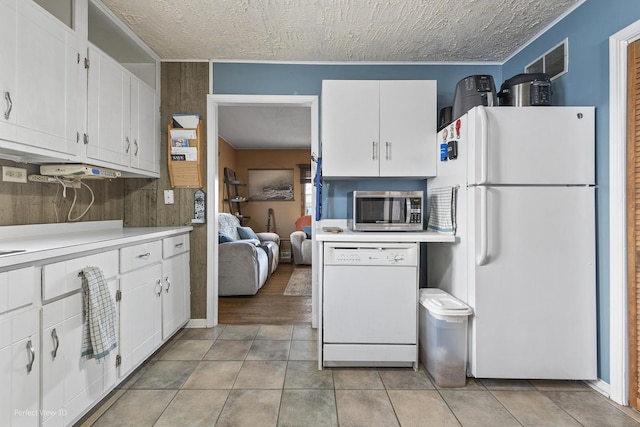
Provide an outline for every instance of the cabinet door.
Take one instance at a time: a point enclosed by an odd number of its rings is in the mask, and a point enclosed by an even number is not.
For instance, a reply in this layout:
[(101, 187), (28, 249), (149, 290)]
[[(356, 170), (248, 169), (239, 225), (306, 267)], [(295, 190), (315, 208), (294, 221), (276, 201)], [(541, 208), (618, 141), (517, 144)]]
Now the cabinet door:
[(426, 177), (435, 175), (436, 155), (435, 149), (436, 127), (436, 81), (380, 81), (380, 176), (393, 177)]
[(379, 81), (343, 81), (325, 80), (322, 84), (322, 159), (323, 177), (343, 177), (350, 176), (367, 177), (379, 175)]
[(131, 158), (131, 167), (151, 172), (159, 172), (159, 113), (155, 90), (133, 77), (131, 79), (131, 137), (132, 141)]
[(5, 139), (10, 141), (14, 141), (16, 137), (15, 120), (15, 115), (10, 109), (9, 99), (13, 100), (16, 96), (16, 58), (17, 53), (16, 32), (17, 21), (16, 6), (16, 0), (0, 0), (0, 34), (0, 64), (0, 102), (0, 139)]
[[(11, 347), (11, 368), (10, 372), (11, 404), (10, 408), (11, 416), (11, 426), (38, 426), (40, 418), (39, 410), (40, 402), (39, 396), (40, 392), (40, 347), (38, 330), (39, 326), (39, 309), (33, 309), (15, 316), (12, 320), (12, 331), (13, 343)], [(9, 382), (4, 382), (3, 387), (7, 386)]]
[(164, 290), (162, 298), (162, 337), (164, 341), (171, 336), (181, 325), (189, 319), (190, 315), (190, 289), (189, 266), (189, 252), (185, 252), (163, 261), (163, 278)]
[(0, 389), (0, 425), (5, 426), (11, 425), (11, 418), (13, 414), (11, 403), (11, 385), (10, 381), (12, 368), (12, 345), (8, 345), (3, 347), (0, 346), (0, 372), (2, 376), (3, 385)]
[(42, 371), (43, 425), (69, 425), (78, 418), (83, 411), (102, 397), (104, 391), (103, 382), (105, 368), (115, 365), (115, 358), (110, 356), (98, 362), (92, 359), (86, 360), (81, 357), (83, 338), (83, 302), (81, 292), (63, 299), (43, 306), (43, 367)]
[(121, 362), (119, 374), (121, 378), (125, 376), (157, 348), (161, 341), (161, 297), (163, 292), (162, 277), (162, 265), (158, 263), (153, 265), (133, 271), (122, 276), (120, 282), (122, 297), (120, 303), (120, 348)]
[(88, 142), (86, 152), (87, 157), (119, 165), (129, 166), (129, 160), (132, 147), (130, 136), (130, 77), (128, 73), (122, 66), (94, 47), (90, 46), (88, 54), (90, 62), (88, 81)]
[(64, 426), (63, 412), (64, 408), (64, 388), (65, 368), (64, 357), (66, 341), (64, 318), (63, 302), (59, 301), (43, 307), (43, 322), (42, 345), (43, 352), (42, 371), (42, 417), (43, 425), (50, 426)]
[(17, 57), (16, 92), (13, 100), (13, 112), (18, 128), (16, 137), (18, 142), (62, 153), (70, 154), (70, 159), (79, 154), (77, 105), (79, 98), (77, 82), (81, 65), (76, 47), (76, 35), (74, 31), (52, 16), (34, 2), (28, 1), (17, 1)]

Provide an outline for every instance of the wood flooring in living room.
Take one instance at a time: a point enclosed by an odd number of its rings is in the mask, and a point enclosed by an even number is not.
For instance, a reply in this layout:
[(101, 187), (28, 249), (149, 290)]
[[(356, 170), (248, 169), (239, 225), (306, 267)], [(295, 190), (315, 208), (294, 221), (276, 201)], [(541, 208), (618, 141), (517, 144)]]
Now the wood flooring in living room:
[(288, 296), (282, 295), (295, 268), (312, 268), (308, 266), (299, 266), (281, 263), (257, 294), (252, 296), (226, 297), (218, 297), (219, 324), (245, 324), (282, 325), (311, 324), (311, 296)]

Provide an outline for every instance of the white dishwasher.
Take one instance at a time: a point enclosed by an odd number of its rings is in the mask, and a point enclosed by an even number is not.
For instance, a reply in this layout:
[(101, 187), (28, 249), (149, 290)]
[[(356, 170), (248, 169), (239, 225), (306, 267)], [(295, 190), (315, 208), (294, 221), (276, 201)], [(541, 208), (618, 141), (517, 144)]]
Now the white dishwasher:
[(418, 243), (370, 243), (326, 242), (324, 248), (322, 307), (322, 366), (410, 366), (417, 368), (417, 345)]

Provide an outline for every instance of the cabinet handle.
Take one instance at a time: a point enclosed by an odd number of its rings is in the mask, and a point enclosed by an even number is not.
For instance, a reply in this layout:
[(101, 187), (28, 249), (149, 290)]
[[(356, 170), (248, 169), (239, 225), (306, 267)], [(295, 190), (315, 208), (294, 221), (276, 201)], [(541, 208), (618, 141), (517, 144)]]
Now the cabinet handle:
[(171, 288), (171, 283), (168, 276), (166, 276), (165, 279), (165, 281), (167, 285), (165, 291), (165, 293), (168, 293), (169, 291), (170, 286)]
[(390, 145), (391, 145), (387, 140), (386, 145), (386, 160), (390, 160)]
[(134, 156), (137, 156), (139, 150), (139, 146), (138, 145), (137, 140), (134, 140), (135, 151), (134, 152)]
[(8, 92), (5, 92), (5, 99), (7, 102), (7, 108), (4, 114), (5, 119), (8, 120), (10, 117), (11, 112), (12, 108), (12, 101), (10, 96), (10, 92), (6, 91)]
[(51, 352), (52, 358), (55, 359), (57, 355), (57, 353), (59, 346), (59, 339), (57, 335), (56, 329), (54, 328), (51, 333), (51, 336), (53, 340), (54, 344), (54, 348)]
[(372, 141), (372, 160), (376, 160), (376, 145), (375, 141)]
[[(158, 297), (161, 296), (162, 290), (162, 282), (159, 278), (156, 283), (156, 294)], [(159, 291), (158, 289), (159, 286)]]
[(35, 354), (35, 350), (34, 348), (31, 340), (29, 340), (26, 345), (26, 347), (29, 357), (29, 362), (26, 366), (28, 375), (32, 370), (33, 364), (35, 360), (36, 355)]
[(175, 244), (174, 247), (176, 248), (180, 248), (185, 244), (183, 243), (177, 243), (179, 244)]
[(150, 256), (150, 252), (147, 252), (147, 253), (136, 256), (139, 258), (146, 259)]
[(127, 138), (125, 139), (127, 144), (126, 146), (125, 153), (129, 154), (131, 144), (130, 141), (129, 137), (125, 137)]

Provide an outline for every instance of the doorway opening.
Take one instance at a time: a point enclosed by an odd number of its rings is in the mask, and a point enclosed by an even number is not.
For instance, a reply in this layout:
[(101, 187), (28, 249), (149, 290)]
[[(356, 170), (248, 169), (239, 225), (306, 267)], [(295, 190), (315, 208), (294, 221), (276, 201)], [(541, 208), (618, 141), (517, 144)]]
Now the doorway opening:
[[(317, 155), (319, 151), (318, 128), (318, 96), (257, 95), (207, 95), (207, 115), (208, 119), (207, 142), (207, 187), (210, 193), (207, 202), (207, 211), (209, 212), (207, 224), (207, 233), (210, 237), (207, 242), (207, 318), (206, 323), (208, 327), (217, 326), (219, 319), (218, 283), (218, 240), (212, 236), (218, 236), (218, 227), (217, 218), (219, 211), (221, 197), (219, 173), (220, 167), (218, 163), (219, 153), (219, 125), (218, 120), (220, 107), (249, 106), (299, 107), (304, 107), (310, 112), (311, 154)], [(311, 299), (312, 313), (312, 327), (317, 327), (318, 319), (317, 271), (318, 265), (316, 252), (315, 250), (312, 265), (312, 295)], [(315, 178), (315, 170), (312, 166), (312, 174)], [(313, 195), (313, 207), (316, 203), (314, 194)]]

